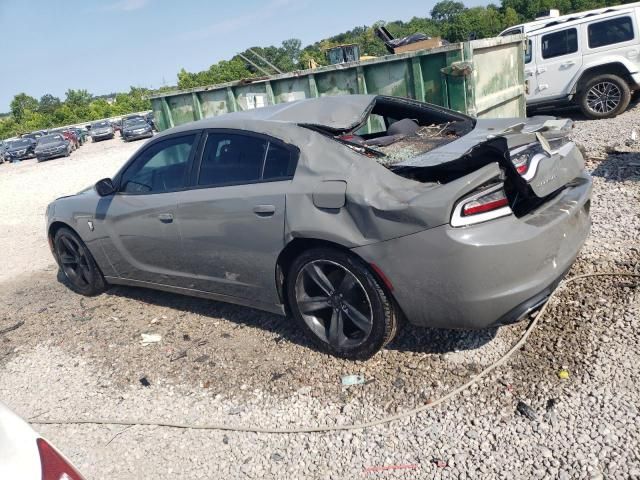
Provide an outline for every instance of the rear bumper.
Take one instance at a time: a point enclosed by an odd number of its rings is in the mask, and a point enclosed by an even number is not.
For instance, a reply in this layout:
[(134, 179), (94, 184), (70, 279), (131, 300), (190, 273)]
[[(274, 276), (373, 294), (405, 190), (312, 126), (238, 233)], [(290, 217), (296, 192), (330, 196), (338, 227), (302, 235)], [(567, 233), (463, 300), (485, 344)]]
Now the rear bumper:
[(456, 228), (446, 225), (403, 237), (353, 249), (363, 259), (378, 266), (391, 282), (395, 299), (411, 323), (427, 327), (465, 329), (476, 329), (514, 322), (544, 301), (574, 261), (590, 230), (589, 202), (592, 186), (590, 175), (584, 173), (576, 182), (534, 212), (521, 218), (511, 216), (463, 228)]

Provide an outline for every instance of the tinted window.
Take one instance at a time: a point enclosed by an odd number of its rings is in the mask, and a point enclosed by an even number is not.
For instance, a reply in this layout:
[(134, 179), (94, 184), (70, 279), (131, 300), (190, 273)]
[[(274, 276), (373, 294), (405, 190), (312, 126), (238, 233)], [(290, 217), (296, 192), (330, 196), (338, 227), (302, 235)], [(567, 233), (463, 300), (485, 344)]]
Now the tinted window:
[(297, 160), (297, 155), (289, 149), (278, 143), (257, 137), (239, 134), (216, 133), (209, 135), (204, 150), (198, 180), (198, 184), (202, 186), (215, 186), (230, 185), (291, 178), (295, 171)]
[(528, 39), (524, 58), (525, 64), (531, 62), (532, 58), (532, 40)]
[(577, 30), (572, 28), (545, 35), (542, 38), (542, 56), (544, 59), (553, 58), (575, 52), (578, 50)]
[(183, 187), (189, 158), (196, 136), (195, 134), (170, 139), (156, 143), (142, 152), (136, 160), (124, 173), (121, 183), (121, 191), (129, 193), (160, 193), (175, 190)]
[(506, 36), (518, 34), (522, 33), (522, 29), (520, 28), (514, 28), (503, 33), (502, 36)]
[(590, 48), (594, 48), (632, 40), (634, 37), (632, 22), (630, 17), (622, 17), (591, 24), (588, 27), (588, 42)]
[(234, 134), (212, 134), (208, 136), (203, 156), (197, 184), (207, 186), (255, 182), (261, 179), (262, 167), (268, 142), (260, 138)]
[(292, 177), (295, 171), (296, 163), (296, 158), (291, 150), (275, 143), (271, 142), (268, 147), (267, 155), (264, 166), (263, 179), (268, 180), (282, 178), (288, 178)]

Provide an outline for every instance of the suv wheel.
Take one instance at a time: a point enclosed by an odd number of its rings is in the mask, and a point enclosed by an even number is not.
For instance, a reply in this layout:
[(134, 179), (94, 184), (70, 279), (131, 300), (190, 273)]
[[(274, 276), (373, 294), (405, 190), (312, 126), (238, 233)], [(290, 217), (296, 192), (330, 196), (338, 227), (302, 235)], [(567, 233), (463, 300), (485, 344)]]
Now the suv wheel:
[(589, 118), (594, 119), (612, 118), (623, 112), (629, 104), (631, 95), (629, 87), (625, 80), (615, 75), (608, 74), (604, 74), (591, 78), (584, 86), (579, 97), (579, 104), (584, 115)]
[(287, 298), (289, 309), (302, 329), (318, 348), (333, 355), (350, 359), (365, 359), (371, 357), (392, 340), (396, 333), (399, 314), (395, 305), (366, 265), (355, 256), (337, 249), (329, 248), (315, 248), (302, 253), (292, 264), (287, 276), (286, 285)]

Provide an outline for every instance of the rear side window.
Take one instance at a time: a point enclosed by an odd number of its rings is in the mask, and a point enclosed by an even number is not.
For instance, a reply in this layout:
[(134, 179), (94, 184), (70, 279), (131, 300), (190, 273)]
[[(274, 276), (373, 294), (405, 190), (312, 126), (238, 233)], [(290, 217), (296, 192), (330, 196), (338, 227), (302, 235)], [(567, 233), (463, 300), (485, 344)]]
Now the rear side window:
[(590, 48), (596, 48), (600, 47), (628, 41), (634, 39), (634, 33), (631, 17), (621, 17), (590, 24), (588, 27), (588, 42)]
[(264, 138), (232, 133), (213, 133), (208, 136), (203, 155), (198, 178), (198, 186), (218, 186), (243, 184), (274, 180), (291, 178), (295, 170), (297, 158), (290, 149)]
[(525, 54), (524, 59), (525, 64), (527, 64), (531, 62), (532, 58), (532, 48), (533, 48), (531, 39), (528, 39), (527, 42)]
[(561, 56), (576, 52), (578, 49), (577, 29), (571, 28), (542, 36), (542, 58), (547, 59)]
[(296, 163), (296, 159), (291, 150), (275, 143), (270, 142), (268, 147), (262, 179), (267, 180), (282, 179), (292, 177), (295, 171)]

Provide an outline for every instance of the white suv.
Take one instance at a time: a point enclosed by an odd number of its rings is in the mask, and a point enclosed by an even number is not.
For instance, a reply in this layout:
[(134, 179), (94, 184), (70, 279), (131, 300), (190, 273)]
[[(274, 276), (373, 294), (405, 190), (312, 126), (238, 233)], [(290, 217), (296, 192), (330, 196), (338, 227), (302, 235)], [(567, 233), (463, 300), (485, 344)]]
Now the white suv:
[(554, 18), (547, 18), (512, 27), (499, 34), (503, 36), (525, 33), (527, 45), (524, 63), (527, 91), (527, 104), (529, 108), (539, 109), (573, 103), (578, 104), (585, 116), (596, 119), (614, 117), (625, 110), (630, 100), (631, 90), (640, 89), (640, 2), (624, 5), (577, 13)]

